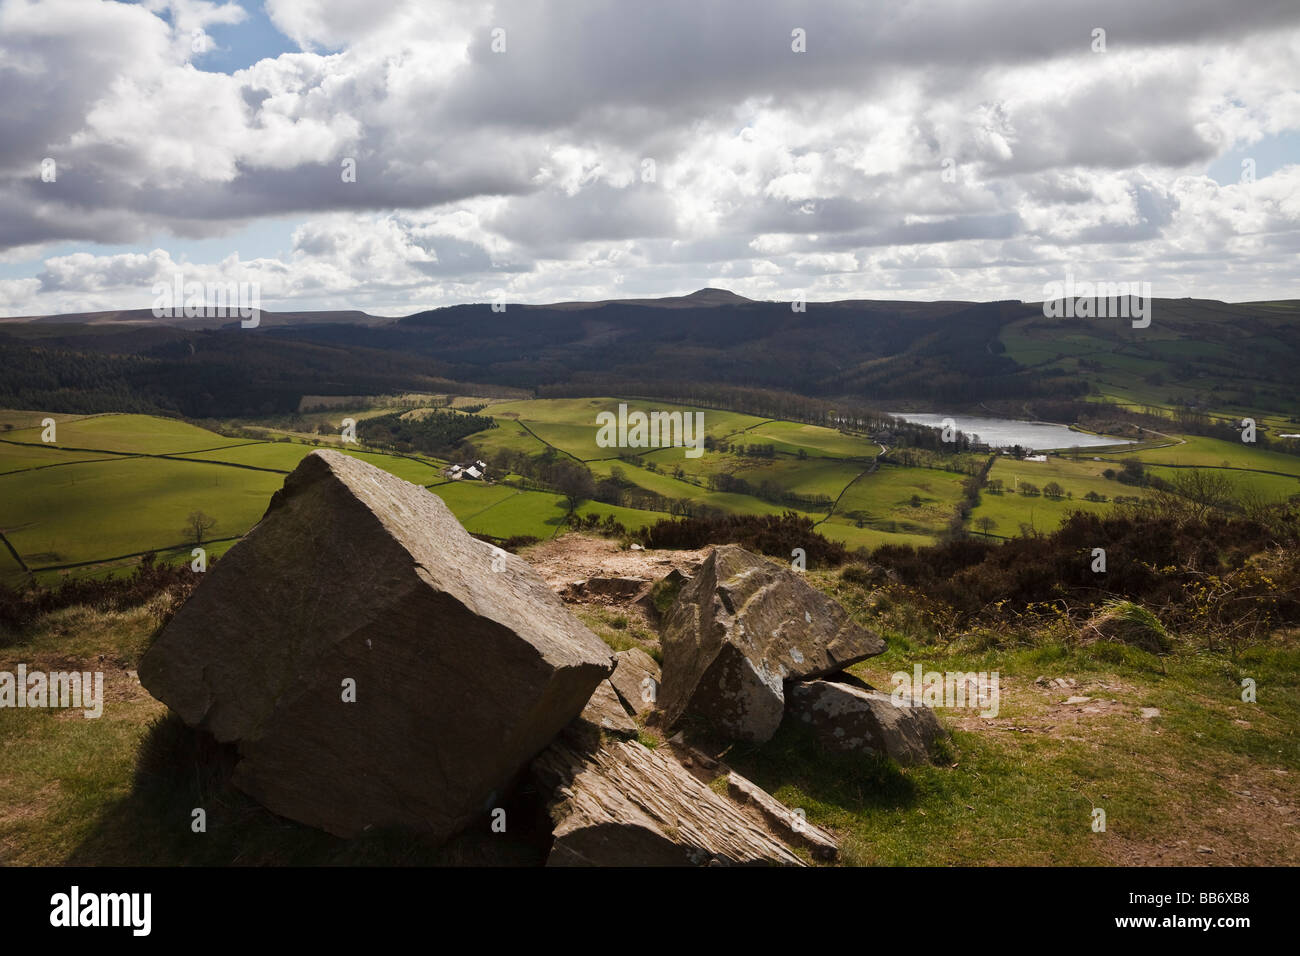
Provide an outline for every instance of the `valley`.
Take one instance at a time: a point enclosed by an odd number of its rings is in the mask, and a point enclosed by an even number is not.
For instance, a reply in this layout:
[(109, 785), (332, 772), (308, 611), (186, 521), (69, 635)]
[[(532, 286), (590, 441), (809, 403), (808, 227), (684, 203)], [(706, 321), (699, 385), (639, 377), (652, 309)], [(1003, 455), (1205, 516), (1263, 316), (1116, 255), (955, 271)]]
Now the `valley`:
[[(1052, 451), (1044, 461), (1022, 460), (1000, 449), (951, 453), (912, 446), (901, 432), (892, 446), (858, 431), (714, 409), (614, 397), (512, 400), (409, 393), (290, 416), (197, 424), (149, 415), (104, 413), (83, 416), (24, 411), (0, 413), (0, 524), (7, 546), (0, 555), (0, 579), (10, 584), (121, 573), (150, 551), (166, 562), (187, 562), (195, 544), (184, 532), (187, 515), (199, 510), (216, 521), (204, 549), (218, 557), (252, 527), (285, 475), (314, 447), (336, 447), (437, 493), (472, 533), (497, 542), (551, 539), (578, 519), (606, 524), (624, 537), (660, 520), (690, 515), (797, 513), (814, 521), (817, 532), (853, 551), (889, 545), (926, 546), (958, 531), (991, 539), (1052, 531), (1074, 509), (1100, 514), (1150, 494), (1147, 486), (1115, 480), (1127, 461), (1140, 462), (1146, 475), (1168, 480), (1181, 472), (1206, 470), (1222, 475), (1236, 492), (1278, 502), (1300, 493), (1300, 457), (1203, 436), (1164, 435), (1085, 447), (1106, 438), (1058, 429), (1053, 434), (1073, 445)], [(702, 416), (705, 453), (693, 458), (682, 448), (616, 449), (599, 445), (597, 416), (622, 404)], [(386, 416), (416, 419), (440, 408), (494, 422), (439, 455), (367, 441), (365, 421)], [(444, 473), (451, 463), (481, 457), (491, 462), (490, 481), (452, 480)], [(535, 462), (571, 462), (569, 477), (549, 484), (529, 475)], [(998, 426), (1014, 437), (1045, 427), (1002, 421)], [(341, 438), (345, 419), (362, 423), (359, 444)], [(57, 442), (42, 442), (42, 419), (57, 421)], [(972, 499), (968, 481), (989, 466)]]

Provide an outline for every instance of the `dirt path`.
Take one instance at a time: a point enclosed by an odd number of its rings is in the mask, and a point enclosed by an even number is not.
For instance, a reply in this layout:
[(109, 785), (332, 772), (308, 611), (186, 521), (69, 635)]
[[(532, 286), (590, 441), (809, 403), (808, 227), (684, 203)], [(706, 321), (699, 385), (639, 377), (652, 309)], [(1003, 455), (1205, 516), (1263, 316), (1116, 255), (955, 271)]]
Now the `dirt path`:
[(617, 541), (573, 533), (566, 534), (524, 550), (521, 554), (543, 577), (553, 589), (560, 590), (575, 581), (599, 577), (629, 577), (658, 581), (675, 567), (688, 572), (702, 561), (711, 549), (689, 550), (623, 550)]

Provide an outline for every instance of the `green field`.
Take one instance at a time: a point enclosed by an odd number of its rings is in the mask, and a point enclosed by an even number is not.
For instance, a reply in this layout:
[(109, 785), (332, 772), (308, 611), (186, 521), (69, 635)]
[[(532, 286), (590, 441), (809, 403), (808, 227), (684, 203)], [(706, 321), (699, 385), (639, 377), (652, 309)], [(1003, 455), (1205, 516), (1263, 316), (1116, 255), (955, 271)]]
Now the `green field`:
[(192, 460), (233, 464), (287, 473), (293, 470), (305, 455), (313, 450), (312, 446), (290, 442), (246, 442), (218, 449), (189, 454), (182, 457)]
[[(564, 496), (538, 491), (524, 491), (502, 485), (485, 485), (475, 482), (460, 481), (434, 485), (430, 490), (439, 495), (470, 532), (503, 539), (515, 536), (530, 536), (544, 539), (553, 536), (563, 525), (568, 512)], [(580, 515), (596, 514), (603, 518), (610, 514), (631, 531), (665, 516), (596, 502), (585, 502), (577, 510)]]
[(10, 437), (8, 433), (14, 429), (23, 429), (38, 428), (43, 420), (48, 417), (54, 417), (56, 421), (64, 423), (95, 416), (66, 413), (53, 414), (46, 412), (30, 410), (0, 409), (0, 433), (4, 433), (4, 437)]
[(866, 463), (838, 461), (834, 459), (810, 457), (806, 460), (787, 458), (766, 462), (755, 460), (747, 461), (731, 473), (757, 487), (765, 482), (771, 482), (785, 491), (806, 496), (825, 496), (833, 500), (870, 466)]
[(445, 481), (441, 471), (445, 463), (425, 458), (416, 459), (412, 457), (364, 452), (351, 449), (339, 449), (346, 453), (383, 469), (406, 481), (427, 486)]
[(800, 448), (805, 449), (810, 456), (856, 459), (870, 461), (880, 450), (877, 444), (864, 437), (847, 435), (827, 427), (782, 421), (769, 421), (745, 433), (744, 442), (775, 444), (778, 450), (796, 455)]
[(180, 545), (186, 541), (185, 516), (198, 509), (218, 519), (212, 537), (242, 536), (264, 513), (270, 497), (283, 483), (283, 475), (199, 463), (145, 458), (126, 458), (23, 472), (0, 477), (0, 526), (31, 569), (76, 564)]
[(834, 511), (835, 523), (856, 525), (860, 520), (865, 528), (895, 534), (932, 537), (942, 532), (953, 517), (963, 495), (962, 486), (965, 476), (943, 470), (884, 464), (874, 473), (863, 476), (846, 490)]
[(1005, 324), (998, 335), (1007, 356), (1028, 367), (1054, 367), (1089, 383), (1103, 399), (1142, 406), (1171, 408), (1175, 404), (1201, 408), (1221, 417), (1248, 416), (1276, 426), (1300, 413), (1300, 395), (1294, 387), (1294, 375), (1286, 371), (1300, 356), (1300, 342), (1296, 341), (1295, 304), (1243, 303), (1231, 304), (1189, 300), (1159, 300), (1147, 328), (1134, 329), (1128, 320), (1098, 319), (1062, 320), (1035, 315)]
[[(298, 442), (259, 442), (227, 437), (184, 422), (139, 415), (86, 416), (58, 425), (58, 444), (16, 444), (40, 438), (40, 429), (12, 429), (0, 444), (0, 529), (38, 579), (47, 582), (62, 576), (95, 577), (132, 567), (142, 552), (157, 551), (164, 561), (188, 561), (193, 544), (185, 527), (187, 516), (197, 509), (217, 520), (204, 545), (210, 556), (219, 555), (260, 520), (273, 493), (313, 446)], [(443, 481), (440, 462), (344, 448), (346, 452), (407, 480), (425, 485)], [(18, 584), (25, 576), (7, 548), (0, 548), (0, 580)], [(516, 515), (528, 530), (510, 533), (553, 533), (554, 528), (539, 520), (526, 520), (518, 507), (501, 513)], [(39, 413), (10, 413), (16, 424), (44, 417)], [(67, 446), (102, 449), (96, 452), (70, 450)], [(551, 507), (558, 496), (544, 496)]]
[(926, 534), (881, 531), (870, 527), (857, 527), (854, 521), (833, 517), (816, 525), (816, 531), (831, 540), (840, 542), (852, 551), (862, 547), (871, 550), (884, 545), (903, 545), (913, 547), (924, 547), (934, 543), (934, 537)]
[(568, 512), (563, 496), (541, 492), (523, 491), (501, 485), (485, 485), (467, 482), (455, 482), (432, 487), (469, 531), (501, 538), (519, 535), (547, 538), (553, 536), (560, 527)]
[[(335, 433), (302, 440), (268, 441), (226, 436), (186, 422), (140, 415), (58, 416), (58, 444), (40, 443), (40, 411), (0, 412), (0, 423), (14, 425), (0, 442), (0, 529), (38, 579), (102, 575), (132, 566), (143, 551), (158, 551), (166, 560), (188, 560), (191, 543), (185, 528), (187, 515), (199, 509), (218, 521), (209, 536), (209, 553), (219, 553), (253, 527), (285, 476), (318, 445), (338, 448), (407, 480), (433, 489), (471, 532), (499, 539), (521, 536), (549, 538), (565, 528), (570, 507), (562, 494), (516, 488), (513, 483), (448, 482), (441, 473), (447, 462), (420, 455), (406, 456), (340, 446)], [(611, 515), (629, 531), (666, 518), (672, 500), (737, 514), (776, 515), (793, 509), (809, 516), (826, 536), (853, 549), (891, 544), (926, 545), (946, 532), (962, 505), (965, 474), (922, 465), (944, 460), (936, 454), (913, 452), (908, 466), (886, 460), (871, 470), (880, 447), (866, 438), (816, 426), (660, 403), (628, 402), (630, 409), (704, 412), (707, 432), (723, 447), (689, 459), (680, 448), (644, 449), (636, 460), (621, 460), (596, 444), (596, 412), (617, 409), (619, 398), (497, 402), (489, 407), (499, 426), (471, 436), (470, 443), (487, 456), (505, 449), (541, 456), (549, 447), (583, 460), (597, 481), (620, 471), (623, 481), (662, 499), (654, 502), (631, 495), (625, 501), (654, 511), (584, 500), (577, 514)], [(1275, 501), (1300, 492), (1300, 459), (1230, 442), (1193, 436), (1182, 443), (1036, 462), (997, 458), (988, 478), (1002, 480), (1008, 492), (998, 496), (985, 489), (965, 528), (979, 534), (986, 517), (995, 536), (1054, 529), (1070, 510), (1107, 511), (1116, 496), (1140, 496), (1147, 492), (1102, 476), (1128, 457), (1140, 459), (1159, 477), (1173, 481), (1187, 467), (1223, 469), (1238, 488)], [(1020, 481), (1045, 486), (1055, 480), (1068, 493), (1059, 499), (1011, 493)], [(25, 576), (8, 550), (0, 555), (0, 579), (14, 583)], [(709, 489), (723, 475), (746, 481), (754, 494)], [(745, 445), (772, 445), (772, 457), (743, 454)], [(797, 508), (781, 502), (786, 494), (800, 496)], [(1083, 500), (1090, 491), (1107, 497), (1104, 503)]]
[(1119, 460), (1127, 456), (1154, 464), (1209, 466), (1222, 466), (1248, 470), (1272, 471), (1300, 477), (1300, 457), (1262, 449), (1252, 444), (1191, 435), (1184, 443), (1162, 448), (1146, 450), (1123, 456), (1107, 456)]
[(21, 567), (8, 548), (0, 546), (0, 583), (9, 586), (14, 586), (20, 584), (26, 576)]
[[(88, 416), (60, 422), (60, 416), (51, 414), (56, 422), (56, 441), (50, 444), (57, 448), (86, 448), (102, 451), (142, 454), (176, 454), (238, 444), (245, 440), (225, 437), (194, 425), (174, 420), (134, 414)], [(38, 425), (31, 428), (13, 430), (3, 435), (8, 441), (42, 443), (42, 428)]]
[(610, 475), (614, 468), (621, 469), (626, 480), (641, 488), (672, 499), (684, 499), (702, 505), (718, 508), (728, 512), (740, 514), (768, 514), (777, 515), (792, 509), (738, 493), (710, 491), (705, 487), (660, 471), (653, 472), (626, 462), (613, 460), (587, 463), (594, 476), (604, 477)]
[[(1264, 473), (1243, 469), (1203, 469), (1217, 475), (1226, 477), (1234, 488), (1237, 498), (1243, 493), (1250, 493), (1272, 502), (1282, 502), (1296, 495), (1300, 495), (1300, 478), (1288, 476)], [(1147, 470), (1167, 481), (1174, 481), (1181, 475), (1185, 476), (1187, 472), (1202, 470), (1159, 466), (1152, 466)]]
[[(57, 416), (57, 444), (40, 443), (40, 411), (0, 413), (12, 427), (0, 445), (0, 528), (39, 580), (100, 576), (132, 567), (142, 552), (156, 551), (166, 560), (187, 561), (192, 543), (185, 528), (187, 515), (199, 509), (217, 520), (205, 545), (217, 555), (256, 524), (286, 474), (317, 446), (340, 447), (334, 433), (303, 440), (261, 440), (225, 436), (186, 422), (140, 415)], [(620, 468), (626, 481), (654, 494), (734, 513), (778, 516), (790, 506), (741, 493), (708, 490), (709, 475), (724, 472), (779, 493), (821, 497), (829, 503), (809, 516), (825, 520), (830, 503), (852, 485), (880, 449), (874, 443), (826, 428), (682, 406), (628, 402), (631, 408), (704, 412), (706, 433), (725, 444), (773, 444), (773, 459), (715, 452), (688, 459), (679, 448), (647, 449), (643, 460), (656, 462), (657, 470), (620, 460), (595, 444), (597, 412), (618, 409), (618, 398), (499, 402), (491, 406), (499, 427), (472, 436), (476, 446), (486, 452), (507, 448), (541, 455), (549, 444), (564, 453), (588, 459), (597, 480)], [(445, 462), (421, 456), (402, 456), (344, 447), (344, 451), (436, 492), (471, 532), (502, 539), (515, 536), (550, 537), (565, 527), (569, 508), (563, 495), (496, 484), (449, 482), (441, 475)], [(876, 477), (877, 485), (890, 490), (890, 501), (872, 505), (882, 512), (934, 483), (943, 489), (905, 523), (875, 528), (839, 514), (825, 526), (829, 536), (855, 547), (891, 542), (926, 543), (948, 520), (943, 511), (955, 504), (951, 481), (920, 470), (910, 485)], [(630, 531), (667, 517), (666, 513), (582, 501), (578, 515), (611, 516)], [(17, 562), (5, 552), (0, 572), (8, 582), (24, 577)], [(321, 423), (333, 426), (335, 417), (348, 409), (317, 413)], [(288, 434), (285, 429), (261, 426), (262, 434)], [(382, 406), (357, 410), (379, 415)], [(256, 422), (238, 425), (256, 431)]]
[(117, 457), (113, 454), (65, 450), (50, 446), (35, 446), (0, 441), (0, 475), (13, 472), (79, 462), (94, 461)]
[[(10, 442), (0, 442), (0, 528), (39, 581), (50, 582), (64, 576), (95, 577), (128, 569), (148, 550), (173, 563), (191, 560), (186, 517), (198, 509), (217, 520), (204, 545), (210, 556), (220, 555), (260, 519), (274, 491), (315, 445), (296, 441), (255, 441), (226, 437), (187, 423), (135, 415), (84, 417), (58, 427), (59, 445), (103, 449), (97, 452), (72, 451), (57, 445), (16, 443), (39, 438), (39, 430), (12, 429)], [(562, 495), (473, 482), (449, 482), (440, 474), (445, 463), (421, 456), (401, 456), (342, 447), (345, 452), (438, 493), (470, 532), (501, 538), (516, 536), (551, 537), (563, 527), (569, 509)], [(780, 509), (744, 496), (714, 495), (668, 477), (633, 468), (650, 486), (678, 485), (721, 507), (777, 514)], [(612, 516), (631, 531), (667, 515), (587, 501), (578, 508), (580, 515)], [(14, 585), (27, 577), (7, 548), (0, 548), (0, 580)], [(18, 424), (45, 417), (38, 413), (16, 413), (12, 420)]]
[[(1117, 496), (1140, 497), (1146, 494), (1144, 489), (1105, 478), (1102, 473), (1106, 468), (1118, 469), (1114, 463), (1081, 456), (1078, 462), (1066, 457), (1049, 457), (1046, 462), (1022, 461), (1000, 456), (987, 476), (989, 481), (1001, 479), (1005, 490), (1001, 495), (991, 493), (985, 487), (966, 527), (980, 530), (980, 519), (987, 518), (996, 523), (990, 530), (991, 534), (1004, 537), (1019, 534), (1021, 524), (1040, 532), (1053, 531), (1071, 511), (1079, 510), (1103, 513), (1114, 507), (1110, 500)], [(1021, 483), (1029, 483), (1041, 489), (1053, 481), (1059, 484), (1067, 495), (1056, 500), (1044, 495), (1026, 496), (1015, 491)], [(1106, 502), (1089, 502), (1084, 496), (1091, 492), (1106, 497)]]
[[(740, 436), (744, 430), (764, 423), (764, 419), (738, 413), (708, 409), (701, 409), (664, 402), (650, 402), (614, 398), (548, 399), (492, 404), (479, 413), (497, 418), (501, 431), (507, 431), (507, 420), (520, 422), (542, 442), (583, 461), (618, 458), (621, 449), (600, 447), (597, 443), (597, 414), (608, 411), (617, 415), (619, 402), (626, 402), (629, 411), (701, 412), (703, 416), (705, 434), (719, 440), (758, 441)], [(509, 437), (475, 435), (474, 440), (487, 446), (528, 448), (526, 431), (512, 428)], [(685, 457), (682, 448), (668, 450), (676, 457)]]

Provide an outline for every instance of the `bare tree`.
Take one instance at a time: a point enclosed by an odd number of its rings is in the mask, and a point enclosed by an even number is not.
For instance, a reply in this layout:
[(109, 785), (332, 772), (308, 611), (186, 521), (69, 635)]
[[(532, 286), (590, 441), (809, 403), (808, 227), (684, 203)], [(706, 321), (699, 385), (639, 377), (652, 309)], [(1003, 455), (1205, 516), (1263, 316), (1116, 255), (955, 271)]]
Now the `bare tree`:
[(216, 519), (209, 516), (200, 510), (190, 512), (186, 520), (186, 526), (182, 533), (192, 540), (197, 545), (202, 545), (208, 533), (214, 528), (217, 523)]
[(1164, 487), (1159, 488), (1148, 498), (1147, 505), (1158, 514), (1179, 521), (1201, 522), (1216, 513), (1239, 511), (1241, 507), (1237, 502), (1237, 486), (1228, 476), (1205, 469), (1188, 469), (1179, 473)]
[(591, 499), (596, 491), (595, 482), (589, 470), (583, 465), (565, 462), (555, 468), (553, 480), (559, 492), (564, 495), (570, 512), (574, 511), (583, 501)]
[(982, 516), (977, 519), (975, 523), (977, 527), (986, 537), (990, 536), (990, 532), (998, 525), (995, 520), (987, 516)]

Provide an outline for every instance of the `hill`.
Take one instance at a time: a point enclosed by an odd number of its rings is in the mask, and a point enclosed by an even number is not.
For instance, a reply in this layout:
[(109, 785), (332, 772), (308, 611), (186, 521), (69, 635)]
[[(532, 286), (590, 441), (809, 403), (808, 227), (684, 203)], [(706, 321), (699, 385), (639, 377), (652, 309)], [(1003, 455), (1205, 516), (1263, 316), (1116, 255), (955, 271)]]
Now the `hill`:
[(131, 409), (208, 416), (269, 414), (294, 410), (304, 395), (373, 395), (410, 390), (460, 390), (509, 386), (555, 397), (617, 393), (695, 399), (738, 407), (718, 389), (756, 390), (866, 406), (974, 408), (981, 404), (1018, 413), (1059, 400), (1105, 400), (1134, 407), (1189, 408), (1216, 414), (1293, 421), (1300, 410), (1300, 391), (1291, 372), (1300, 356), (1300, 301), (1233, 304), (1203, 300), (1152, 299), (1152, 325), (1138, 330), (1121, 319), (1046, 319), (1041, 304), (1020, 302), (894, 302), (871, 300), (810, 302), (799, 312), (787, 302), (759, 302), (717, 288), (682, 296), (552, 304), (467, 304), (425, 311), (390, 320), (352, 312), (269, 314), (257, 329), (192, 327), (182, 322), (138, 321), (135, 312), (51, 317), (0, 324), (0, 357), (11, 372), (0, 389), (0, 405), (83, 412)]

